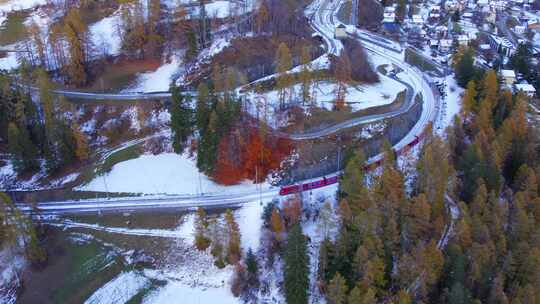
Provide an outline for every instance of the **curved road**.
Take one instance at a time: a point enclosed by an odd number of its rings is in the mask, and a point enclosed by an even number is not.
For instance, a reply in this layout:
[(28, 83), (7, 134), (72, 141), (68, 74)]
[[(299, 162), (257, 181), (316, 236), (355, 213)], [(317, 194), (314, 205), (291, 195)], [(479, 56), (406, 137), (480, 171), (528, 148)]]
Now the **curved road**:
[[(38, 203), (37, 208), (41, 211), (47, 213), (68, 213), (104, 211), (111, 211), (158, 208), (189, 208), (201, 206), (208, 207), (216, 207), (233, 206), (255, 201), (262, 198), (269, 198), (277, 196), (279, 192), (279, 188), (271, 188), (260, 191), (253, 191), (244, 193), (189, 196), (184, 195), (170, 196), (157, 196), (122, 198), (103, 200), (92, 200)], [(402, 69), (410, 82), (400, 79), (399, 81), (406, 84), (409, 96), (414, 96), (418, 92), (422, 92), (424, 104), (420, 119), (406, 136), (394, 146), (395, 150), (400, 150), (424, 132), (428, 124), (434, 121), (437, 109), (436, 99), (428, 82), (422, 77), (422, 73), (406, 64), (399, 53), (368, 41), (364, 41), (360, 38), (369, 52), (384, 58)], [(343, 48), (341, 42), (333, 38), (334, 29), (338, 24), (336, 15), (344, 0), (315, 0), (308, 10), (314, 12), (311, 16), (311, 23), (314, 29), (322, 35), (327, 45), (327, 53), (336, 54)], [(294, 135), (298, 138), (321, 137), (341, 129), (350, 128), (354, 123), (347, 124), (343, 123), (328, 131), (311, 135)], [(30, 212), (32, 208), (27, 205), (18, 205), (24, 212)], [(383, 157), (378, 154), (367, 162), (374, 162)], [(398, 114), (387, 113), (385, 118)], [(57, 91), (57, 92), (70, 93), (70, 92)], [(131, 94), (126, 96), (137, 96)], [(375, 119), (380, 117), (370, 117)]]

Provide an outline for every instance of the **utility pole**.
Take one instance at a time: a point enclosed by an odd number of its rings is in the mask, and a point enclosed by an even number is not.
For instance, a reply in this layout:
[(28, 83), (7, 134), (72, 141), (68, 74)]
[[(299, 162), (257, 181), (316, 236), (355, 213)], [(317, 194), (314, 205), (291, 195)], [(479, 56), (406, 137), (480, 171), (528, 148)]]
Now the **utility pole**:
[(357, 17), (358, 19), (358, 0), (351, 0), (352, 2), (351, 19), (350, 21), (352, 25), (356, 27), (358, 24)]

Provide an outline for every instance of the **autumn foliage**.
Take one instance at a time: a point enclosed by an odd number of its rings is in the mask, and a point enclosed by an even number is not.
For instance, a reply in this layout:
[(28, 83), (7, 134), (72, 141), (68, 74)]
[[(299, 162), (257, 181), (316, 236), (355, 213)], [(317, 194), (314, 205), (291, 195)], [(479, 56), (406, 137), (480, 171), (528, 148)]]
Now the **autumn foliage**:
[(219, 145), (216, 169), (213, 178), (218, 182), (222, 184), (229, 185), (235, 184), (245, 179), (249, 179), (258, 182), (262, 182), (267, 175), (273, 170), (278, 169), (283, 159), (289, 155), (293, 146), (289, 140), (274, 137), (269, 135), (265, 136), (261, 135), (258, 129), (254, 128), (238, 128), (226, 136), (222, 138)]

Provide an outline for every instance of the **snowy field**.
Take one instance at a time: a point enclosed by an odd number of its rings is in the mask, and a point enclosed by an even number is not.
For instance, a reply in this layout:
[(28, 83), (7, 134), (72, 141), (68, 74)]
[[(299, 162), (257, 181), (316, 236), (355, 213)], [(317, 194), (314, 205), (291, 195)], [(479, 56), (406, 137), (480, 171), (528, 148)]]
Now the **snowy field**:
[(48, 0), (10, 0), (6, 1), (0, 1), (0, 24), (4, 22), (6, 18), (7, 13), (14, 11), (18, 11), (30, 9), (37, 6), (46, 4)]
[[(160, 304), (165, 303), (241, 303), (241, 301), (233, 296), (230, 290), (230, 284), (234, 268), (230, 265), (222, 269), (217, 268), (214, 264), (214, 259), (209, 252), (199, 252), (193, 248), (195, 213), (188, 213), (175, 227), (156, 229), (146, 229), (134, 227), (109, 227), (91, 223), (77, 222), (66, 220), (53, 224), (67, 230), (85, 231), (88, 238), (93, 238), (91, 232), (98, 231), (107, 233), (149, 237), (169, 238), (173, 240), (172, 246), (165, 251), (166, 258), (157, 265), (155, 269), (146, 268), (141, 270), (122, 272), (92, 293), (84, 304), (93, 304), (126, 303), (136, 295), (150, 286), (152, 280), (158, 280), (166, 284), (152, 288), (142, 299), (142, 303)], [(262, 215), (264, 207), (270, 200), (266, 199), (263, 203), (255, 202), (250, 202), (233, 212), (241, 232), (241, 246), (245, 252), (251, 247), (256, 253), (261, 237)], [(129, 252), (129, 248), (120, 249)]]
[[(107, 227), (96, 224), (65, 221), (61, 226), (68, 230), (88, 229), (86, 233), (96, 230), (108, 233), (119, 234), (162, 237), (174, 239), (173, 245), (167, 249), (166, 258), (153, 269), (131, 270), (122, 272), (100, 287), (84, 303), (126, 303), (149, 286), (151, 281), (156, 280), (166, 283), (162, 286), (155, 286), (142, 297), (142, 303), (152, 304), (171, 303), (184, 303), (188, 304), (207, 303), (243, 303), (240, 299), (234, 297), (230, 290), (234, 267), (230, 266), (220, 269), (213, 265), (214, 258), (207, 252), (199, 252), (193, 248), (194, 236), (193, 237), (195, 213), (189, 213), (175, 227), (156, 229), (145, 229), (134, 227)], [(262, 203), (255, 201), (246, 204), (233, 212), (241, 233), (241, 245), (245, 253), (250, 247), (257, 253), (261, 239), (262, 215), (265, 205), (271, 200), (267, 199)], [(321, 241), (327, 233), (333, 237), (336, 233), (336, 226), (328, 227), (324, 231), (318, 219), (308, 218), (303, 223), (304, 231), (312, 240), (309, 250), (311, 268), (310, 283), (311, 303), (319, 303), (322, 299), (317, 287), (316, 275), (319, 246)], [(261, 264), (261, 279), (270, 282), (268, 294), (259, 294), (258, 303), (284, 303), (278, 284), (282, 279), (281, 259), (271, 268), (266, 268)], [(337, 184), (304, 194), (304, 208), (315, 210), (324, 201), (328, 201), (336, 211), (336, 195)]]
[[(105, 175), (97, 177), (89, 183), (79, 188), (78, 190), (88, 191), (109, 192), (120, 192), (150, 194), (182, 194), (189, 195), (212, 194), (237, 193), (254, 192), (260, 186), (247, 181), (237, 185), (231, 186), (225, 186), (219, 185), (211, 180), (206, 176), (198, 171), (195, 160), (190, 158), (186, 155), (180, 155), (172, 153), (166, 153), (158, 155), (144, 155), (136, 159), (125, 161), (115, 165), (109, 173)], [(265, 184), (262, 189), (267, 189), (270, 185)]]
[[(353, 112), (379, 106), (387, 105), (393, 103), (398, 93), (407, 89), (402, 84), (388, 77), (381, 76), (380, 82), (372, 85), (366, 85), (348, 86), (345, 101), (351, 108)], [(317, 106), (330, 110), (332, 110), (335, 103), (336, 91), (336, 83), (328, 81), (322, 81), (315, 84), (313, 90), (313, 98), (315, 98)], [(279, 103), (279, 93), (276, 89), (262, 94), (251, 94), (249, 98), (253, 101), (262, 99), (270, 106), (277, 107)], [(301, 89), (301, 84), (297, 84), (292, 88), (297, 96)]]
[(180, 71), (180, 67), (182, 63), (180, 56), (173, 56), (171, 61), (160, 66), (156, 71), (143, 73), (139, 74), (136, 80), (134, 85), (122, 91), (122, 93), (139, 92), (143, 92), (147, 93), (152, 92), (158, 92), (169, 91), (171, 83), (175, 75), (177, 75)]

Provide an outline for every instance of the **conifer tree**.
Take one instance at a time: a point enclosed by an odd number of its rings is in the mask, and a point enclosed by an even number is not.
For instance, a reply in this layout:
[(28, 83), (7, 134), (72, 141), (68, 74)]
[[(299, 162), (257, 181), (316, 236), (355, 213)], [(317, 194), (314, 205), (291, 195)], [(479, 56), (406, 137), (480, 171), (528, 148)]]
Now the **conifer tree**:
[(68, 42), (70, 55), (68, 69), (71, 82), (76, 85), (81, 86), (87, 83), (87, 76), (85, 64), (87, 60), (87, 45), (89, 42), (88, 33), (88, 29), (81, 17), (78, 8), (72, 8), (65, 19), (64, 26), (64, 31)]
[(302, 232), (300, 225), (295, 225), (288, 234), (286, 247), (284, 254), (285, 265), (284, 268), (284, 277), (285, 297), (288, 304), (308, 304), (309, 273), (309, 257), (307, 253), (307, 241)]
[(208, 222), (206, 213), (203, 208), (199, 207), (196, 212), (195, 227), (195, 245), (197, 249), (202, 251), (207, 249), (210, 245), (211, 240), (209, 239), (208, 234), (209, 223)]
[(335, 98), (335, 105), (334, 110), (341, 111), (345, 109), (345, 100), (347, 93), (347, 87), (348, 83), (351, 79), (351, 63), (348, 55), (346, 51), (342, 50), (341, 54), (337, 59), (337, 63), (335, 64), (334, 71), (336, 81)]
[(76, 145), (75, 154), (76, 158), (80, 161), (84, 161), (88, 159), (89, 157), (89, 150), (88, 143), (87, 139), (85, 135), (82, 131), (80, 127), (75, 118), (72, 121), (71, 127), (75, 141), (75, 147)]
[(312, 82), (310, 70), (310, 65), (311, 57), (310, 50), (309, 46), (305, 46), (302, 48), (301, 59), (301, 64), (302, 66), (299, 77), (302, 85), (301, 92), (301, 98), (304, 105), (310, 102), (311, 98), (311, 92)]
[(464, 52), (457, 62), (456, 69), (456, 77), (457, 81), (460, 86), (464, 87), (472, 80), (476, 77), (476, 70), (474, 66), (474, 53), (472, 49), (468, 47)]
[(327, 290), (326, 297), (329, 304), (345, 304), (347, 299), (347, 287), (346, 282), (342, 275), (338, 272), (330, 282)]
[(343, 192), (352, 211), (353, 215), (357, 215), (362, 211), (368, 209), (370, 205), (369, 191), (365, 185), (365, 178), (364, 174), (365, 158), (362, 152), (358, 151), (349, 161), (346, 166), (342, 181), (340, 190)]
[(194, 60), (197, 56), (199, 51), (197, 41), (196, 34), (192, 27), (188, 25), (185, 29), (185, 35), (187, 39), (188, 46), (187, 50), (185, 54), (185, 58), (187, 62)]
[(277, 87), (279, 91), (279, 98), (280, 106), (283, 107), (286, 101), (291, 98), (290, 94), (291, 90), (289, 87), (292, 85), (292, 81), (291, 76), (287, 73), (292, 67), (292, 58), (289, 47), (285, 43), (281, 43), (278, 48), (276, 56), (276, 63), (277, 83)]
[(248, 273), (248, 284), (251, 286), (255, 286), (255, 287), (259, 285), (259, 266), (257, 260), (257, 259), (251, 248), (249, 248), (246, 255), (246, 269)]
[(241, 245), (240, 230), (238, 225), (234, 218), (232, 211), (229, 208), (226, 212), (225, 217), (227, 228), (227, 232), (229, 240), (227, 250), (227, 260), (229, 264), (233, 265), (239, 262), (241, 258)]
[(172, 143), (175, 153), (181, 154), (184, 150), (186, 142), (193, 132), (193, 112), (190, 103), (191, 103), (190, 96), (185, 96), (181, 93), (179, 87), (173, 86), (172, 90), (171, 119), (172, 139)]
[(272, 210), (270, 222), (271, 228), (274, 233), (275, 237), (275, 238), (278, 242), (282, 240), (283, 239), (283, 235), (285, 231), (285, 227), (283, 221), (283, 220), (280, 215), (277, 208), (274, 207)]
[(195, 121), (199, 135), (204, 135), (205, 132), (208, 125), (211, 111), (210, 106), (210, 93), (209, 89), (207, 85), (202, 82), (198, 87), (198, 94), (197, 98), (196, 107)]

